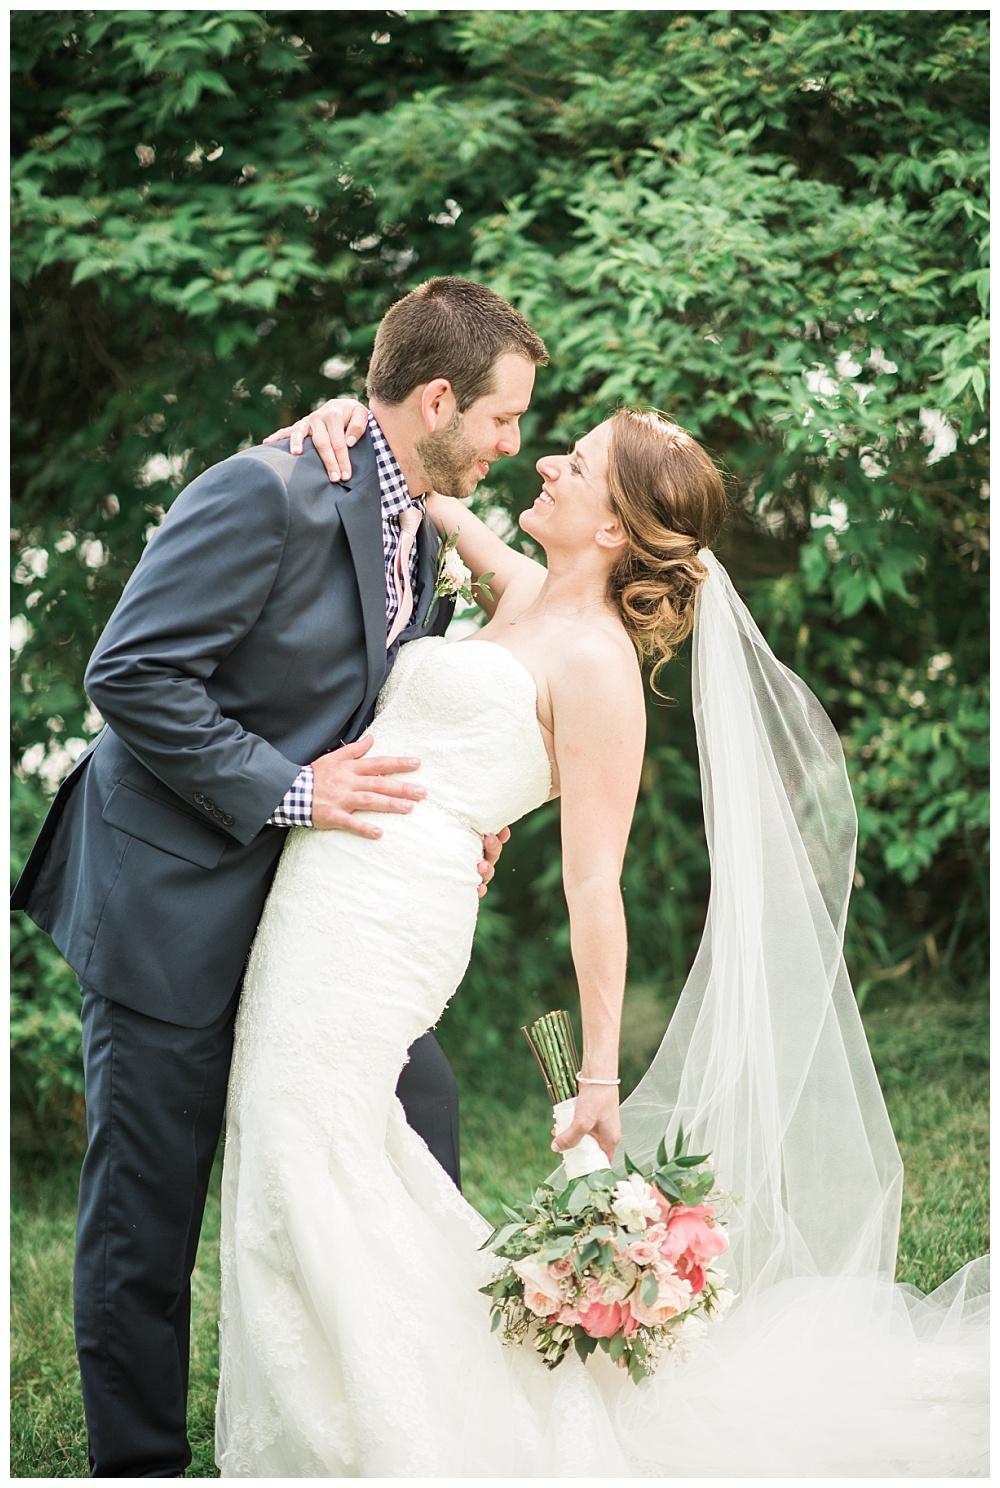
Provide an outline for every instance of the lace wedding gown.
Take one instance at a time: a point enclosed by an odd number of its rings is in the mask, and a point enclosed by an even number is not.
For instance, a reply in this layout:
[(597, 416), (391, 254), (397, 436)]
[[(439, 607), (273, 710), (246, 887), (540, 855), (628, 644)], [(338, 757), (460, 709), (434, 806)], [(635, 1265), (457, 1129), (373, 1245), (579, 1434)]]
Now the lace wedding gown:
[(242, 994), (230, 1088), (223, 1185), (221, 1353), (216, 1455), (223, 1477), (530, 1477), (979, 1474), (983, 1448), (976, 1378), (945, 1324), (926, 1341), (901, 1288), (877, 1295), (860, 1283), (849, 1295), (786, 1282), (735, 1311), (683, 1357), (669, 1356), (653, 1380), (636, 1389), (602, 1354), (548, 1372), (529, 1348), (504, 1348), (489, 1328), (488, 1300), (478, 1292), (496, 1264), (479, 1248), (492, 1228), (465, 1202), (405, 1120), (394, 1091), (409, 1045), (438, 1020), (468, 964), (476, 918), (481, 837), (539, 806), (550, 794), (550, 768), (536, 720), (534, 680), (512, 654), (494, 643), (426, 638), (403, 647), (373, 723), (374, 753), (416, 754), (427, 796), (408, 816), (377, 816), (385, 834), (376, 841), (342, 833), (292, 831), (261, 921)]

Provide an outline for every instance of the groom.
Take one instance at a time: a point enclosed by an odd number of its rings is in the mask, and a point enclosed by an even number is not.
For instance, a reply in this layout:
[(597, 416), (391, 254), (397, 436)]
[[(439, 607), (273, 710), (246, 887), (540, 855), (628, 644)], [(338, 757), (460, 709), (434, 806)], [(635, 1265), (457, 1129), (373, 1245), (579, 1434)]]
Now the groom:
[[(89, 1142), (81, 1177), (74, 1294), (77, 1344), (94, 1476), (179, 1476), (192, 1459), (185, 1428), (191, 1277), (211, 1167), (219, 1140), (242, 971), (289, 825), (381, 835), (369, 813), (408, 811), (424, 792), (406, 776), (419, 760), (371, 757), (363, 734), (400, 644), (446, 628), (452, 605), (434, 595), (439, 542), (418, 501), (430, 487), (468, 496), (494, 459), (519, 449), (518, 419), (527, 408), (544, 344), (511, 306), (487, 289), (459, 278), (431, 279), (391, 308), (378, 329), (369, 374), (368, 395), (380, 412), (352, 451), (353, 475), (332, 484), (314, 450), (297, 459), (283, 445), (251, 448), (206, 471), (179, 495), (143, 555), (88, 665), (85, 687), (108, 724), (60, 788), (11, 901), (47, 930), (80, 979)], [(415, 1043), (398, 1090), (411, 1123), (458, 1182), (457, 1095), (449, 1065), (430, 1034)], [(485, 883), (500, 848), (493, 840), (479, 869)]]

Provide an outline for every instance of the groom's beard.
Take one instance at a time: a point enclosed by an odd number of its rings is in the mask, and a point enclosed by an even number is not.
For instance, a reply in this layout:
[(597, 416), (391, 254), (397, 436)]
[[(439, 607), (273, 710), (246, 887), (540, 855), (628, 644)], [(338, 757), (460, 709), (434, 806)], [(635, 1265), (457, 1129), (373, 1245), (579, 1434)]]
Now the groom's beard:
[(464, 420), (461, 414), (456, 413), (449, 424), (441, 430), (426, 436), (416, 444), (416, 451), (429, 482), (429, 487), (443, 495), (461, 499), (468, 498), (481, 478), (477, 465), (481, 461), (489, 466), (493, 450), (487, 455), (478, 453), (475, 446), (464, 432)]

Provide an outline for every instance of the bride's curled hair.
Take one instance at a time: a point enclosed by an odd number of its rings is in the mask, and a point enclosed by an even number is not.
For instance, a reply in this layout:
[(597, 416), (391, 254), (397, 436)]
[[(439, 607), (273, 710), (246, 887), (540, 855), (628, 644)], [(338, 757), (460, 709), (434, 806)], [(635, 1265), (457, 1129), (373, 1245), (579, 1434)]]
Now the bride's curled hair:
[(653, 661), (651, 682), (655, 690), (658, 673), (692, 629), (697, 591), (709, 572), (697, 556), (700, 548), (712, 546), (723, 524), (728, 506), (723, 476), (704, 449), (688, 433), (658, 413), (624, 409), (613, 415), (608, 453), (609, 502), (628, 539), (609, 575), (609, 594), (643, 662)]

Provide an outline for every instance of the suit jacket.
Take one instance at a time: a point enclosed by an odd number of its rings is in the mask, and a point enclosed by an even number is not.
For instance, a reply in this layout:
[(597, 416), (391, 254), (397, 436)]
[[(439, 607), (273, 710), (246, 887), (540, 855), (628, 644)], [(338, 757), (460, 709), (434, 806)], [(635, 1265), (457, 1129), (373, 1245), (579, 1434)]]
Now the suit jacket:
[[(141, 558), (90, 660), (84, 685), (108, 725), (62, 784), (11, 899), (48, 932), (85, 987), (163, 1021), (201, 1028), (218, 1016), (238, 984), (286, 833), (266, 823), (303, 764), (363, 733), (399, 646), (386, 653), (385, 581), (380, 494), (373, 448), (365, 435), (353, 450), (351, 480), (332, 485), (311, 445), (297, 458), (283, 445), (249, 449), (209, 469), (180, 493)], [(452, 606), (433, 597), (438, 538), (426, 519), (418, 536), (418, 586), (414, 615), (400, 642), (445, 630)]]

